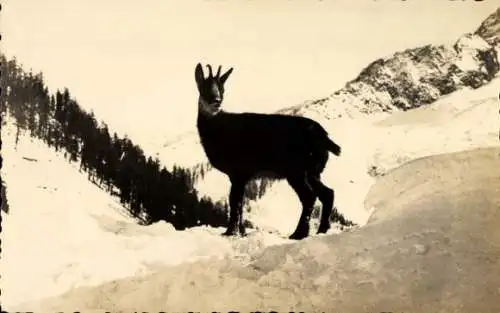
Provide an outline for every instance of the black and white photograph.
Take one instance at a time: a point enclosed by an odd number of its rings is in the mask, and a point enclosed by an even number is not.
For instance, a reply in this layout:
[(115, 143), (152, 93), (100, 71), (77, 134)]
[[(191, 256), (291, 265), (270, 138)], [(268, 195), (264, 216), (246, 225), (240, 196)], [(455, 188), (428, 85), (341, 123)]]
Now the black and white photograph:
[(500, 312), (500, 5), (498, 1), (444, 0), (2, 0), (0, 12), (1, 216), (0, 301), (2, 312), (242, 312), (365, 313), (398, 312)]

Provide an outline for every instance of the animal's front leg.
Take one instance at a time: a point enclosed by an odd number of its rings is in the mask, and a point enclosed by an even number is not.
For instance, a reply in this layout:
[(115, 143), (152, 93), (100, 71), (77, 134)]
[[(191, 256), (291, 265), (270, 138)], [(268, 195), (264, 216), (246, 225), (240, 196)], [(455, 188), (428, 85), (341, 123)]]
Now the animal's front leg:
[(288, 182), (297, 194), (302, 204), (302, 212), (297, 226), (295, 230), (288, 238), (295, 240), (299, 240), (304, 238), (308, 236), (309, 232), (309, 224), (314, 203), (316, 199), (316, 196), (313, 190), (307, 181), (305, 175), (296, 175), (288, 178)]
[(238, 217), (239, 233), (241, 237), (246, 236), (246, 232), (243, 220), (243, 204), (241, 203), (239, 207), (238, 213)]
[(243, 235), (242, 230), (243, 225), (241, 224), (242, 218), (242, 204), (243, 200), (245, 183), (241, 180), (231, 179), (231, 187), (229, 197), (230, 215), (229, 224), (227, 229), (224, 235), (229, 236), (234, 236), (238, 234), (238, 232)]

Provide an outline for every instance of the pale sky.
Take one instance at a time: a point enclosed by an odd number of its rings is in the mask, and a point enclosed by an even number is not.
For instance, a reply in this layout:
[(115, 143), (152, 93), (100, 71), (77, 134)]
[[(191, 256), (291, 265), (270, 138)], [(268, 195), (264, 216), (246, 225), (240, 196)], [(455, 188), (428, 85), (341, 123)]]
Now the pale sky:
[(27, 67), (43, 71), (50, 88), (62, 88), (66, 85), (84, 109), (93, 108), (98, 118), (106, 120), (112, 129), (139, 138), (157, 135), (167, 137), (194, 130), (197, 110), (197, 92), (194, 80), (194, 66), (200, 61), (236, 68), (227, 83), (225, 104), (228, 110), (269, 112), (307, 100), (328, 95), (356, 76), (362, 68), (375, 59), (400, 50), (430, 43), (451, 43), (463, 33), (475, 30), (482, 21), (499, 6), (493, 1), (410, 0), (406, 1), (362, 0), (210, 0), (146, 0), (140, 1), (118, 0), (4, 0), (1, 16), (2, 50), (8, 56), (15, 56)]

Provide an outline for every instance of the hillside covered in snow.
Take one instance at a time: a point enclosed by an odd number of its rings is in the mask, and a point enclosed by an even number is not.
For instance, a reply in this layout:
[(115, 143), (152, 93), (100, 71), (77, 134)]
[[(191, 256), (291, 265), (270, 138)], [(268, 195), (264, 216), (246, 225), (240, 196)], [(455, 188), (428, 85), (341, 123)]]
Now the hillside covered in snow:
[(71, 311), (77, 308), (86, 312), (123, 311), (230, 312), (277, 311), (350, 312), (497, 312), (500, 307), (498, 300), (500, 244), (498, 207), (500, 203), (499, 148), (489, 148), (435, 156), (420, 159), (396, 169), (378, 181), (367, 199), (368, 203), (377, 206), (371, 223), (355, 232), (307, 239), (296, 244), (271, 247), (252, 256), (249, 262), (228, 259), (193, 263), (159, 269), (153, 274), (120, 279), (105, 283), (95, 288), (81, 288), (70, 291), (61, 296), (17, 306), (16, 310), (31, 310), (39, 312)]

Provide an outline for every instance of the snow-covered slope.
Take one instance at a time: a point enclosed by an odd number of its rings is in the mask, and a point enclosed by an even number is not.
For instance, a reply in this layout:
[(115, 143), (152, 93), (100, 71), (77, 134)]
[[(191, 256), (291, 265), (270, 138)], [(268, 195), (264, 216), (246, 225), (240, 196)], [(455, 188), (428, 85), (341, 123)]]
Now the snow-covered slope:
[(76, 286), (94, 285), (116, 278), (147, 274), (160, 265), (181, 263), (209, 257), (220, 258), (226, 256), (243, 258), (249, 253), (269, 245), (289, 242), (276, 235), (265, 233), (251, 233), (248, 239), (230, 239), (220, 236), (224, 229), (200, 227), (178, 232), (168, 223), (159, 223), (148, 226), (141, 226), (128, 216), (117, 200), (88, 180), (85, 173), (79, 173), (77, 164), (68, 164), (63, 156), (39, 141), (23, 135), (15, 149), (15, 130), (10, 121), (2, 130), (2, 155), (4, 159), (2, 177), (7, 186), (6, 192), (10, 209), (8, 214), (2, 211), (2, 230), (1, 234), (2, 256), (0, 261), (1, 283), (1, 302), (4, 310), (20, 302), (56, 295)]
[(497, 210), (500, 205), (500, 148), (490, 148), (430, 157), (414, 161), (395, 170), (379, 180), (367, 199), (367, 205), (377, 207), (372, 219), (365, 227), (353, 232), (340, 235), (310, 238), (292, 245), (270, 247), (254, 255), (250, 262), (241, 262), (228, 259), (208, 262), (200, 262), (164, 268), (148, 276), (121, 279), (92, 288), (83, 288), (69, 292), (59, 297), (15, 307), (17, 311), (51, 312), (81, 310), (87, 312), (134, 312), (156, 312), (160, 311), (193, 312), (265, 311), (344, 312), (498, 312), (500, 308), (499, 296), (500, 280), (500, 215)]

